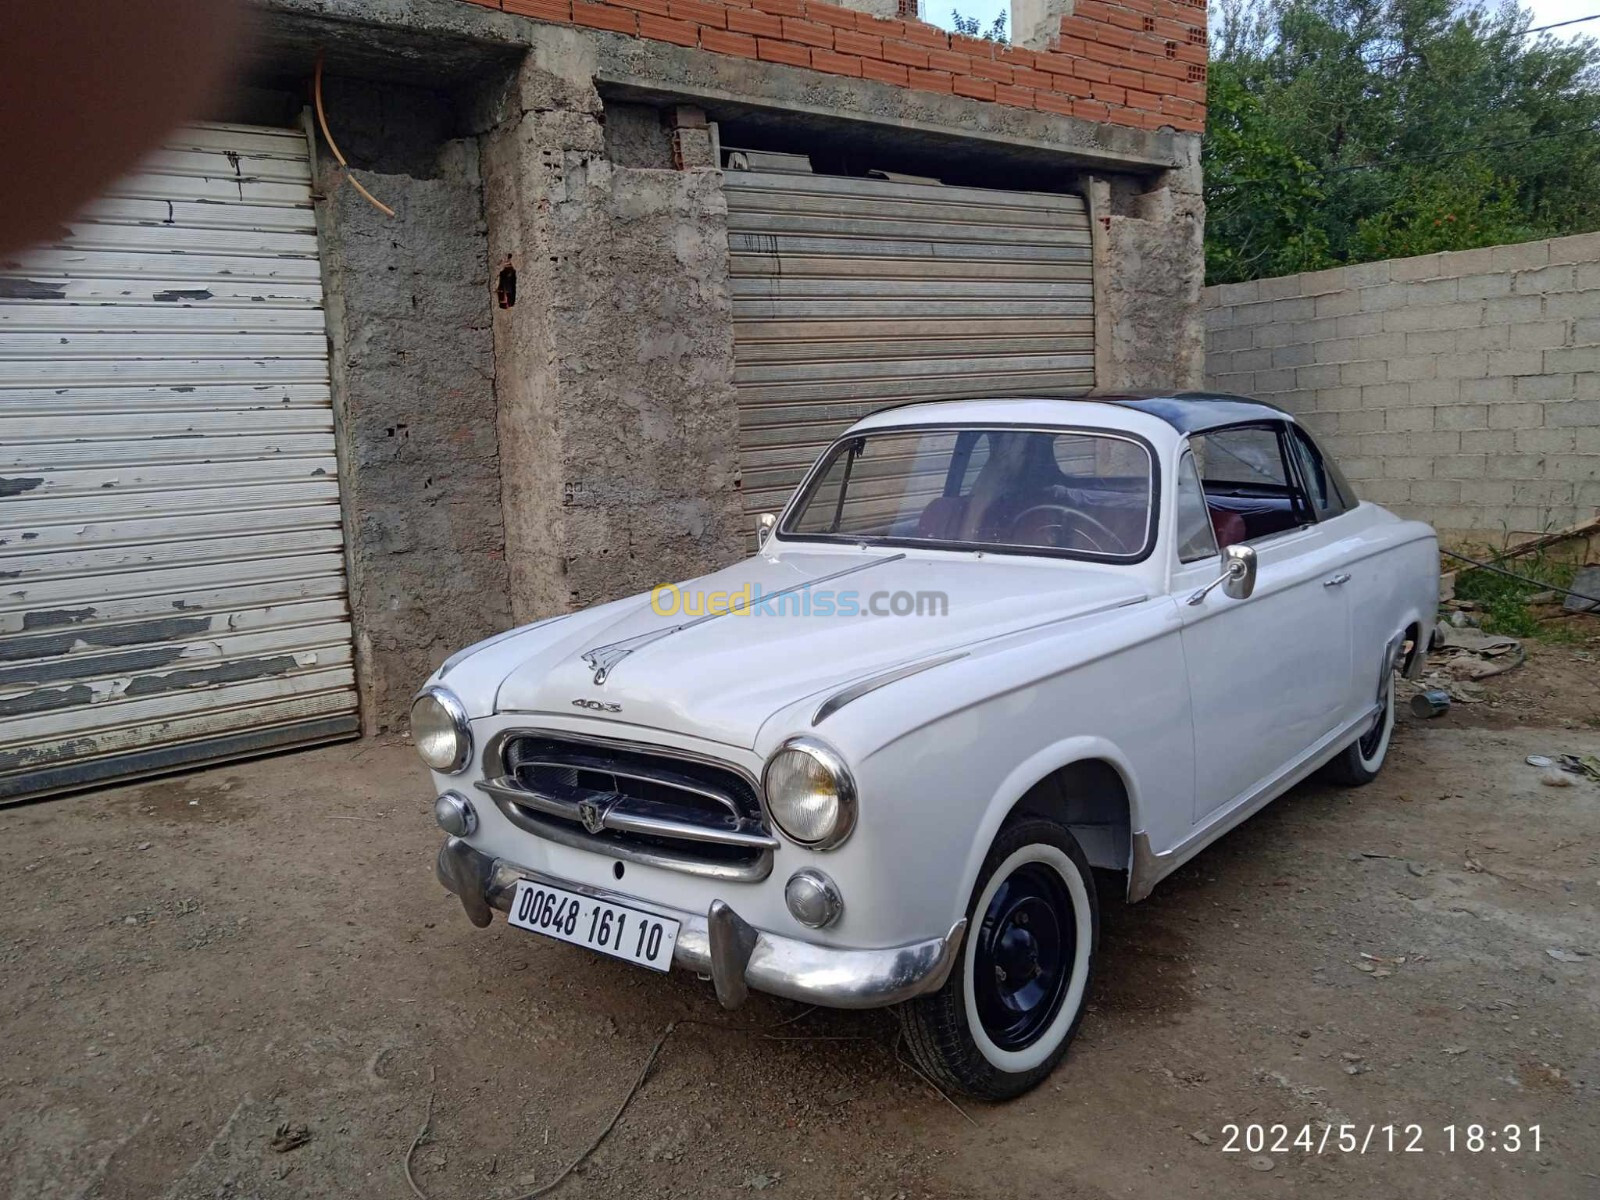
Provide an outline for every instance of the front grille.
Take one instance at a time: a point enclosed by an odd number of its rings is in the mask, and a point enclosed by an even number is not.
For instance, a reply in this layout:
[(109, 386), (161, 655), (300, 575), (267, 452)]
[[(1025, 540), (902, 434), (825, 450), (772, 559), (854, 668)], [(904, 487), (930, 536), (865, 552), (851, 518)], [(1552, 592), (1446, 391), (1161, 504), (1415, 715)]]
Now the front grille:
[(725, 766), (644, 749), (530, 733), (510, 736), (503, 746), (504, 776), (478, 784), (510, 820), (529, 832), (596, 852), (698, 874), (745, 880), (764, 878), (770, 871), (776, 841), (766, 829), (755, 787), (742, 773)]

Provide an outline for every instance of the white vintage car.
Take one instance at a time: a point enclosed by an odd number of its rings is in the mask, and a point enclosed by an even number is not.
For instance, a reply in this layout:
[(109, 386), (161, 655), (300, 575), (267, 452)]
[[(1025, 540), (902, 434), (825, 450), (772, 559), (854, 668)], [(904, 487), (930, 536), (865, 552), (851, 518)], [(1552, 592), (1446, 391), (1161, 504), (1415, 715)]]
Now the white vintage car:
[(909, 1044), (933, 1078), (968, 1093), (1003, 1099), (1034, 1087), (1061, 1058), (1080, 1020), (1097, 950), (1097, 867), (1134, 901), (1201, 849), (1319, 767), (1349, 785), (1371, 780), (1385, 759), (1393, 721), (1393, 672), (1418, 667), (1435, 618), (1439, 566), (1434, 531), (1360, 500), (1318, 444), (1282, 410), (1233, 396), (1185, 395), (932, 402), (866, 417), (823, 453), (753, 557), (712, 575), (514, 630), (456, 654), (430, 680), (412, 708), (412, 735), (437, 784), (436, 819), (448, 834), (436, 871), (479, 927), (499, 908), (510, 924), (665, 972), (673, 964), (711, 978), (722, 1004), (737, 1006), (751, 989), (843, 1009), (900, 1004)]

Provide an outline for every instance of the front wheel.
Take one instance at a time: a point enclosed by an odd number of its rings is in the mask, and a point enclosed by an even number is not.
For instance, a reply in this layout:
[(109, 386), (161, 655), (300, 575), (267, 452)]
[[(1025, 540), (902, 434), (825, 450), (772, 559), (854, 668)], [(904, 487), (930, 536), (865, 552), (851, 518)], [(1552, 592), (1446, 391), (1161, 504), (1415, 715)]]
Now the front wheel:
[(960, 959), (941, 991), (909, 1002), (901, 1009), (906, 1039), (920, 1067), (941, 1085), (987, 1099), (1010, 1099), (1040, 1083), (1061, 1059), (1081, 1020), (1098, 939), (1098, 905), (1092, 874), (1082, 850), (1066, 827), (1049, 820), (1029, 817), (1003, 828), (986, 858), (968, 909), (968, 925)]
[(1379, 712), (1363, 733), (1328, 764), (1327, 775), (1333, 782), (1349, 786), (1362, 786), (1376, 778), (1384, 763), (1394, 727), (1394, 709), (1395, 695), (1394, 676), (1392, 672), (1385, 679), (1384, 693), (1379, 701)]

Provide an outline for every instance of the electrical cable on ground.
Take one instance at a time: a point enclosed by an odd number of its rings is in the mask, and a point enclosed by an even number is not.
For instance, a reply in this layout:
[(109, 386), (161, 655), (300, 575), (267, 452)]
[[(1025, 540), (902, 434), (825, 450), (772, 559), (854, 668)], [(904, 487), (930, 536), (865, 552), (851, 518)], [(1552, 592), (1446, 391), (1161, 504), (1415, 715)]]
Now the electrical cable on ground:
[(1475, 568), (1488, 571), (1526, 584), (1541, 590), (1556, 592), (1588, 602), (1600, 610), (1600, 598), (1594, 597), (1510, 571), (1490, 563), (1480, 561), (1450, 550), (1442, 550), (1443, 554), (1470, 564)]

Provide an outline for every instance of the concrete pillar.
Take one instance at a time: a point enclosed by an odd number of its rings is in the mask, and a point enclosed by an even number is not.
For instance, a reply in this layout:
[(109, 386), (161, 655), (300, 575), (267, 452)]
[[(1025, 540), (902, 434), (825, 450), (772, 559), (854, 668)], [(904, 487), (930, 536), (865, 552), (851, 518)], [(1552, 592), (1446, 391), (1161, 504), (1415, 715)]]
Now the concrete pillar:
[(1091, 220), (1096, 322), (1096, 386), (1102, 390), (1187, 389), (1204, 386), (1204, 318), (1199, 298), (1204, 279), (1204, 201), (1200, 188), (1199, 135), (1181, 135), (1185, 165), (1160, 174), (1150, 189), (1122, 199), (1105, 180), (1092, 179), (1087, 189)]
[[(832, 0), (843, 7), (884, 18), (893, 18), (898, 17), (916, 19), (919, 11), (919, 0)], [(909, 15), (905, 10), (908, 3), (910, 8)]]
[(485, 136), (483, 161), (491, 273), (515, 270), (515, 304), (496, 310), (494, 333), (506, 544), (515, 617), (519, 622), (597, 603), (705, 572), (741, 557), (743, 546), (725, 204), (702, 115), (680, 110), (669, 123), (681, 147), (684, 170), (617, 167), (605, 157), (602, 103), (593, 86), (593, 42), (579, 31), (553, 29), (544, 34), (517, 74), (497, 125)]
[(1059, 42), (1062, 31), (1062, 20), (1073, 12), (1073, 0), (1011, 0), (1011, 30), (1013, 44), (1028, 49), (1043, 50)]

